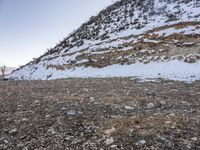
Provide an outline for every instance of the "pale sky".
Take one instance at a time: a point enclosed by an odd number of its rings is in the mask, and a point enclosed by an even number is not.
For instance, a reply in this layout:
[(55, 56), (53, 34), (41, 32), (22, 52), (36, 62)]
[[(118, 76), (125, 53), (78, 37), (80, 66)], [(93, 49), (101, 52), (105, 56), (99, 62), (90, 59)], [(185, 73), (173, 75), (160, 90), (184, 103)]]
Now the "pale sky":
[(96, 15), (99, 11), (112, 3), (112, 0), (0, 0), (0, 65), (4, 64), (4, 65), (12, 67), (18, 67), (19, 65), (23, 65), (27, 63), (31, 60), (43, 54), (49, 48), (53, 47), (71, 32), (79, 27), (83, 23), (89, 19), (92, 15)]

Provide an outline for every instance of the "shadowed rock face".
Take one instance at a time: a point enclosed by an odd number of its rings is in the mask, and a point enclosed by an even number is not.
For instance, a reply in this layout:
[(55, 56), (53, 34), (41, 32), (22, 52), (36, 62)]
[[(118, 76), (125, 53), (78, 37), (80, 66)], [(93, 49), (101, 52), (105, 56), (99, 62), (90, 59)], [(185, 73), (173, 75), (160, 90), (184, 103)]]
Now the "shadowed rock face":
[(84, 24), (74, 32), (67, 37), (57, 45), (41, 56), (15, 71), (10, 77), (18, 79), (50, 79), (56, 76), (56, 78), (64, 78), (65, 75), (55, 76), (61, 72), (65, 72), (70, 69), (75, 70), (78, 68), (83, 68), (87, 69), (88, 67), (97, 68), (102, 68), (116, 64), (125, 65), (123, 64), (129, 65), (138, 62), (145, 64), (152, 62), (156, 62), (176, 60), (182, 61), (188, 63), (196, 63), (200, 57), (200, 7), (192, 0), (183, 0), (179, 1), (175, 0), (146, 0), (142, 1), (136, 0), (122, 0), (108, 7), (100, 12), (97, 16), (91, 17), (89, 21)]
[(200, 149), (200, 132), (199, 128), (200, 124), (200, 112), (199, 108), (200, 100), (200, 82), (194, 82), (191, 84), (180, 82), (156, 80), (158, 82), (141, 82), (129, 78), (85, 79), (72, 79), (63, 80), (41, 81), (12, 81), (0, 82), (0, 149), (93, 149), (142, 149)]

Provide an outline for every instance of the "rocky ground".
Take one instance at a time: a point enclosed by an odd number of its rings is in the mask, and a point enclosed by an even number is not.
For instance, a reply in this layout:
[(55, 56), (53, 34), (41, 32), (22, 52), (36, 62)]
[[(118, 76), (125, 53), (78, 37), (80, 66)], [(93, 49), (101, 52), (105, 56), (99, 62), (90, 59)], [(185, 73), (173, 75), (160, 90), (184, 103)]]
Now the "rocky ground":
[(144, 149), (200, 149), (200, 80), (193, 83), (187, 83), (170, 81), (148, 82), (140, 82), (134, 79), (126, 78), (109, 78), (105, 79), (66, 79), (47, 81), (0, 81), (0, 149), (9, 149), (13, 150), (50, 149), (54, 150), (63, 149), (68, 149), (103, 150), (110, 149), (119, 150)]

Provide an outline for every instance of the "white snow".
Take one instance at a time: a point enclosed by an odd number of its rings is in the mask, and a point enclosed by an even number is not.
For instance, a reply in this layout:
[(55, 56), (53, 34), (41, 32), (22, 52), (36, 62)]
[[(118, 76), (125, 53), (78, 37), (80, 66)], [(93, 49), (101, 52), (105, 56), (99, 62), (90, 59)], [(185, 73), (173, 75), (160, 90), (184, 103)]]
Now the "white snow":
[[(191, 64), (176, 60), (170, 60), (172, 61), (164, 62), (151, 62), (147, 64), (140, 63), (138, 62), (134, 64), (128, 65), (115, 65), (109, 66), (102, 68), (98, 68), (86, 67), (88, 68), (80, 67), (66, 70), (62, 71), (60, 70), (56, 70), (52, 68), (46, 69), (42, 67), (39, 67), (35, 72), (34, 71), (30, 77), (30, 73), (29, 68), (27, 65), (27, 70), (25, 69), (15, 72), (11, 75), (8, 77), (18, 77), (19, 79), (23, 79), (32, 80), (37, 79), (46, 80), (48, 75), (52, 75), (49, 79), (65, 78), (74, 77), (80, 77), (84, 78), (93, 77), (91, 78), (100, 77), (135, 77), (141, 79), (150, 79), (161, 78), (173, 80), (186, 81), (191, 81), (200, 80), (200, 61)], [(23, 76), (23, 78), (20, 77)]]

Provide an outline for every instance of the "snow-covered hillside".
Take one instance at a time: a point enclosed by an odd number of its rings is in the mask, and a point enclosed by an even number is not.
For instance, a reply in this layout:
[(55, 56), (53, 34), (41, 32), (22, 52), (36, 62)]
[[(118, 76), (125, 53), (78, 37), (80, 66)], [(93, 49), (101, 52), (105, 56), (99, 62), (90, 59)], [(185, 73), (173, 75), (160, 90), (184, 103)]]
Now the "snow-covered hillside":
[(200, 79), (200, 3), (196, 0), (146, 0), (142, 1), (138, 0), (121, 0), (103, 10), (96, 16), (91, 18), (78, 29), (53, 48), (49, 50), (43, 55), (18, 69), (9, 76), (10, 78), (21, 79), (51, 79), (71, 77), (95, 77), (118, 76), (136, 76), (142, 78), (164, 78), (182, 80), (191, 80)]

